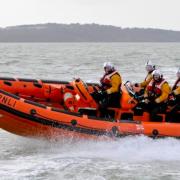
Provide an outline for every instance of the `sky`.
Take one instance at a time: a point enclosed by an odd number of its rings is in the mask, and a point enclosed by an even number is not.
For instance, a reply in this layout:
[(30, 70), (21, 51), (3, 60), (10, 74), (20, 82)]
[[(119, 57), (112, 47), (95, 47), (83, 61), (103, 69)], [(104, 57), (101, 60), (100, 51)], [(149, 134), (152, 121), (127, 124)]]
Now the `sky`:
[(119, 26), (124, 28), (128, 27), (151, 28), (156, 28), (174, 30), (180, 30), (180, 0), (0, 0), (0, 27), (4, 27), (18, 25), (34, 24), (45, 23), (66, 23), (64, 24), (77, 23), (85, 24), (88, 23), (95, 23), (99, 24)]

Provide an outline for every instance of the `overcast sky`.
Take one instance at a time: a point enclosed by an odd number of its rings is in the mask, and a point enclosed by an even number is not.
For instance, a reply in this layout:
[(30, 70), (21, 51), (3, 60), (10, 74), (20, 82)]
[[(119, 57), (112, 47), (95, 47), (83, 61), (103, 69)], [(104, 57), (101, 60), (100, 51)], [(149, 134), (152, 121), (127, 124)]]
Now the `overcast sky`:
[(108, 25), (112, 25), (124, 27), (146, 27), (166, 29), (180, 30), (180, 0), (0, 0), (0, 27), (5, 27), (9, 26), (26, 24), (49, 23), (83, 23), (95, 23)]

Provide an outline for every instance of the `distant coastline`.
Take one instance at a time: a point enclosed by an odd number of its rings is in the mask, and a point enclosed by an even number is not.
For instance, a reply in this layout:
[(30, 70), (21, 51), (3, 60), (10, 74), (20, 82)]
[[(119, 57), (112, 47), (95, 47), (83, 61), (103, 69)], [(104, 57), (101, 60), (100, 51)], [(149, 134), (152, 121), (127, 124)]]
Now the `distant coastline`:
[(143, 28), (124, 28), (113, 26), (108, 25), (90, 24), (64, 24), (49, 23), (45, 24), (25, 25), (7, 27), (5, 28), (0, 28), (0, 42), (180, 42), (180, 31), (165, 30), (161, 29)]

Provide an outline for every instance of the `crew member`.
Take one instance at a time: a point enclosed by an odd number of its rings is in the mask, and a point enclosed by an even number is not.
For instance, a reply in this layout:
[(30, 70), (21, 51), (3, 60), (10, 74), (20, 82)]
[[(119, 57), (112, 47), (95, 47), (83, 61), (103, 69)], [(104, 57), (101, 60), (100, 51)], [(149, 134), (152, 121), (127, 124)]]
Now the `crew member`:
[(171, 110), (170, 111), (167, 116), (168, 121), (175, 122), (180, 122), (180, 67), (177, 72), (177, 79), (175, 83), (172, 88), (172, 92), (170, 96), (169, 95), (169, 100), (168, 104), (169, 104)]
[(175, 96), (179, 96), (180, 94), (180, 67), (177, 72), (177, 79), (174, 85), (173, 84), (172, 92)]
[(109, 62), (105, 62), (104, 65), (104, 70), (105, 72), (103, 76), (100, 80), (100, 91), (94, 96), (96, 100), (98, 100), (99, 103), (102, 108), (107, 108), (108, 106), (113, 107), (118, 107), (120, 106), (121, 88), (121, 84), (122, 82), (120, 74), (118, 73), (113, 64)]
[(167, 103), (168, 97), (170, 93), (171, 89), (168, 83), (163, 77), (163, 76), (159, 70), (154, 70), (152, 76), (153, 74), (153, 78), (152, 79), (146, 88), (144, 96), (144, 101), (146, 105), (146, 107), (150, 113), (150, 117), (151, 121), (160, 121), (162, 120), (160, 116), (159, 116), (156, 114), (165, 112)]
[(152, 74), (155, 69), (155, 64), (154, 66), (150, 60), (149, 59), (145, 65), (145, 69), (146, 67), (147, 74), (143, 82), (139, 83), (135, 83), (133, 87), (134, 91), (137, 92), (137, 95), (141, 95), (143, 94), (145, 89), (152, 79), (153, 78)]

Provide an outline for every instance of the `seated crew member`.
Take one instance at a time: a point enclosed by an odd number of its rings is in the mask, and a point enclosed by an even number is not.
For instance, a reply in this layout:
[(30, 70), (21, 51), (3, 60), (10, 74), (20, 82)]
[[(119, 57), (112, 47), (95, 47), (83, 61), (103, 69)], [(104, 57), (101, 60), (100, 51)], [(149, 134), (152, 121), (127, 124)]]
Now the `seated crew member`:
[(180, 122), (180, 114), (179, 116), (178, 111), (180, 111), (180, 67), (177, 72), (177, 79), (175, 83), (172, 88), (172, 92), (170, 96), (169, 97), (169, 101), (168, 103), (171, 107), (172, 105), (172, 108), (169, 114), (168, 113), (168, 117), (167, 119), (174, 122)]
[(121, 88), (121, 84), (122, 82), (120, 74), (117, 72), (113, 64), (109, 62), (105, 62), (104, 65), (104, 70), (105, 72), (103, 76), (100, 80), (100, 88), (101, 90), (97, 92), (99, 93), (93, 94), (93, 96), (99, 103), (102, 109), (103, 108), (107, 108), (108, 106), (113, 107), (118, 107), (120, 106)]
[(144, 91), (147, 86), (150, 82), (152, 80), (153, 76), (152, 74), (155, 69), (155, 64), (154, 66), (150, 60), (149, 59), (145, 65), (145, 69), (146, 67), (147, 74), (143, 82), (139, 83), (135, 83), (133, 86), (134, 91), (135, 90), (137, 97), (139, 94), (139, 96), (145, 93), (144, 92)]
[(165, 112), (166, 108), (166, 105), (171, 89), (168, 83), (163, 77), (163, 76), (159, 70), (154, 70), (153, 74), (153, 78), (150, 82), (146, 88), (144, 96), (145, 107), (150, 113), (150, 117), (151, 121), (161, 121), (161, 117), (156, 114)]

